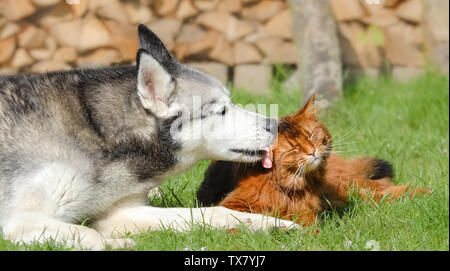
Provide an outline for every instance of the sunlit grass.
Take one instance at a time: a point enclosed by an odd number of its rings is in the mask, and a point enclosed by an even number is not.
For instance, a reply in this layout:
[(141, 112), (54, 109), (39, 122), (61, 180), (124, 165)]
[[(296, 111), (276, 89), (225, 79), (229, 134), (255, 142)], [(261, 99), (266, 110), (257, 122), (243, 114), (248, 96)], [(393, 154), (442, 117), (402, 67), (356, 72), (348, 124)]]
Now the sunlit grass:
[[(132, 237), (137, 243), (136, 250), (369, 250), (368, 241), (375, 240), (381, 250), (449, 250), (449, 79), (429, 72), (421, 77), (406, 84), (398, 83), (388, 78), (382, 78), (378, 80), (363, 79), (346, 86), (344, 98), (331, 109), (321, 115), (321, 119), (341, 144), (335, 147), (345, 156), (373, 156), (390, 161), (394, 165), (396, 183), (432, 189), (432, 194), (423, 198), (403, 198), (393, 203), (369, 204), (357, 197), (352, 198), (349, 207), (340, 213), (332, 212), (326, 213), (320, 223), (307, 229), (287, 232), (275, 230), (252, 233), (244, 230), (233, 234), (228, 234), (223, 231), (204, 226), (193, 227), (191, 231), (180, 233), (170, 230), (146, 232)], [(204, 160), (186, 173), (172, 178), (161, 187), (162, 195), (149, 199), (152, 205), (166, 207), (196, 207), (195, 196), (209, 162)], [(303, 103), (299, 90), (286, 93), (282, 89), (281, 80), (275, 80), (272, 85), (274, 90), (268, 95), (253, 95), (242, 91), (232, 90), (232, 101), (241, 104), (279, 104), (279, 116), (298, 111)], [(25, 246), (16, 246), (0, 238), (0, 250), (56, 250), (62, 249), (55, 244)], [(287, 77), (281, 73), (280, 77)]]

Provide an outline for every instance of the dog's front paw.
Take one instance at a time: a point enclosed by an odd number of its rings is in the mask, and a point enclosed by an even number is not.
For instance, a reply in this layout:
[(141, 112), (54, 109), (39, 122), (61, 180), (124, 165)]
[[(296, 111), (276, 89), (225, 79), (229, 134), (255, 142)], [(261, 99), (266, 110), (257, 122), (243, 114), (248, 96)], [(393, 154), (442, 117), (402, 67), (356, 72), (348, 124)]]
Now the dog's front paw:
[(292, 221), (286, 220), (281, 219), (269, 216), (262, 215), (252, 214), (254, 217), (249, 218), (248, 217), (244, 223), (249, 229), (256, 230), (265, 230), (273, 228), (278, 228), (284, 230), (300, 228), (300, 226)]
[(105, 239), (104, 243), (106, 248), (113, 249), (130, 249), (134, 248), (136, 244), (135, 243), (132, 239), (126, 238), (111, 238), (109, 239)]
[(233, 222), (228, 224), (228, 229), (235, 228), (237, 225), (242, 224), (251, 230), (266, 230), (272, 228), (277, 228), (285, 230), (292, 229), (300, 228), (300, 226), (294, 222), (273, 217), (260, 214), (256, 214), (234, 211), (224, 208), (224, 211), (226, 211), (228, 216), (233, 218), (232, 220)]

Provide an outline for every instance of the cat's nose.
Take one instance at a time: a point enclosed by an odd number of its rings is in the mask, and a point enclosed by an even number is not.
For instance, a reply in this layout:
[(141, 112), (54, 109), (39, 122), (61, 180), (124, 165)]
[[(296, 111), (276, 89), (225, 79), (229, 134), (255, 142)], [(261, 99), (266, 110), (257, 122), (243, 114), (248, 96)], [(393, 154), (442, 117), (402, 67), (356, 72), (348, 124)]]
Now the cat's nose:
[(271, 133), (275, 136), (277, 135), (278, 131), (278, 121), (276, 119), (270, 118), (268, 118), (266, 119), (265, 130)]

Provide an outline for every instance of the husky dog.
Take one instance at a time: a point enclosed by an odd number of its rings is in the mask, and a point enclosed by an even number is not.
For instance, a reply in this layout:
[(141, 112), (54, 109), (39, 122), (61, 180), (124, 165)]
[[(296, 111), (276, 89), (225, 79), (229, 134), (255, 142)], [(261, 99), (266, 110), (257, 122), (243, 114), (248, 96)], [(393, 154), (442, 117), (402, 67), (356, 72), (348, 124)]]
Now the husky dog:
[[(17, 242), (43, 242), (49, 239), (79, 248), (96, 250), (100, 249), (133, 246), (133, 240), (120, 238), (120, 234), (125, 232), (138, 233), (145, 230), (171, 227), (177, 230), (188, 230), (192, 223), (208, 223), (215, 227), (232, 228), (243, 222), (254, 230), (276, 226), (289, 227), (294, 225), (290, 222), (260, 215), (237, 212), (220, 207), (200, 208), (159, 208), (146, 206), (148, 191), (169, 177), (183, 172), (200, 160), (213, 159), (246, 162), (256, 162), (264, 156), (276, 133), (276, 121), (241, 109), (231, 104), (228, 90), (216, 79), (178, 62), (167, 50), (157, 36), (142, 24), (138, 29), (139, 35), (139, 47), (136, 66), (124, 66), (99, 69), (84, 69), (35, 75), (21, 75), (0, 77), (0, 222), (4, 238)], [(205, 132), (193, 137), (198, 130), (228, 132), (231, 121), (239, 132), (239, 137), (217, 138)], [(186, 120), (188, 125), (176, 124), (180, 118)], [(91, 227), (80, 225), (87, 220), (92, 221)]]

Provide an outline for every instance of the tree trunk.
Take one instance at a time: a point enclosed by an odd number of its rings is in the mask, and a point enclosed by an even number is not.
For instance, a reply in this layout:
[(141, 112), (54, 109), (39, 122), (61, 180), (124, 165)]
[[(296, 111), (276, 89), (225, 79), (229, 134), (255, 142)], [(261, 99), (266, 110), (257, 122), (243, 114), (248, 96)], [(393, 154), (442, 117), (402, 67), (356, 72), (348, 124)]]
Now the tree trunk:
[(314, 93), (316, 94), (316, 101), (319, 107), (324, 108), (328, 107), (331, 103), (342, 96), (342, 67), (335, 20), (333, 17), (329, 0), (289, 0), (292, 18), (292, 27), (293, 35), (298, 47), (299, 55), (298, 63), (300, 84), (304, 102)]
[(427, 46), (429, 59), (438, 69), (442, 73), (449, 73), (449, 1), (435, 0), (423, 0), (424, 14), (424, 30)]

